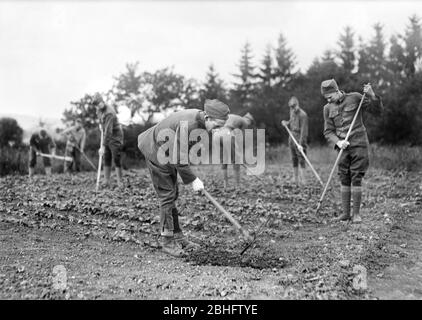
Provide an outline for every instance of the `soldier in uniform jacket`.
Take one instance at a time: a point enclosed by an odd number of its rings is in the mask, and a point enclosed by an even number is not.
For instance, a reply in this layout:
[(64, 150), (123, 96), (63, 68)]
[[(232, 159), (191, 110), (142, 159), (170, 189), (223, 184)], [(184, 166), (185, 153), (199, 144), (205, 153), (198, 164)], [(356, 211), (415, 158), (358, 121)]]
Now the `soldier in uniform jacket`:
[(305, 160), (302, 154), (299, 149), (301, 148), (305, 155), (307, 150), (308, 126), (308, 117), (306, 113), (299, 105), (299, 100), (294, 96), (289, 99), (288, 105), (290, 108), (290, 117), (289, 121), (282, 120), (282, 125), (288, 126), (296, 140), (300, 146), (298, 148), (290, 136), (288, 142), (291, 155), (294, 172), (294, 180), (297, 185), (306, 185), (306, 180), (304, 174), (305, 166)]
[(123, 130), (121, 125), (118, 120), (115, 110), (110, 106), (106, 104), (100, 94), (96, 93), (93, 99), (93, 105), (96, 106), (100, 124), (103, 131), (104, 138), (102, 147), (100, 145), (99, 153), (104, 155), (104, 170), (105, 186), (110, 186), (110, 182), (112, 161), (113, 159), (115, 165), (117, 177), (117, 182), (120, 188), (123, 184), (123, 180), (122, 182), (123, 174), (121, 160), (123, 150)]
[[(344, 140), (346, 136), (359, 105), (362, 98), (361, 94), (357, 92), (346, 93), (340, 90), (334, 78), (321, 82), (321, 93), (328, 102), (323, 108), (324, 122), (324, 135), (328, 142), (334, 145), (336, 150), (344, 149), (338, 165), (338, 172), (341, 184), (342, 213), (339, 217), (340, 220), (348, 220), (353, 219), (353, 222), (361, 222), (360, 210), (362, 194), (362, 180), (369, 166), (369, 142), (366, 130), (362, 118), (362, 112), (359, 112), (355, 123), (351, 131), (348, 141)], [(361, 111), (368, 112), (375, 114), (380, 114), (384, 108), (380, 97), (375, 94), (371, 86), (368, 84), (364, 86), (363, 90), (366, 95), (362, 103)], [(351, 217), (351, 200), (353, 200), (353, 209)]]

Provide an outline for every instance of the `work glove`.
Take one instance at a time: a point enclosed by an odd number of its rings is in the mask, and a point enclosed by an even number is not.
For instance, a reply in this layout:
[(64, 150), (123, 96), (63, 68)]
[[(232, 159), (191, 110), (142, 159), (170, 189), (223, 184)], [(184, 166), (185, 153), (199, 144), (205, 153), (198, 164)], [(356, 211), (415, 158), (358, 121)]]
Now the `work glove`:
[(192, 183), (192, 187), (195, 192), (199, 192), (203, 190), (204, 190), (204, 185), (202, 181), (198, 178), (196, 178)]
[(345, 140), (341, 140), (337, 142), (336, 145), (341, 149), (345, 149), (351, 144), (347, 141)]
[(281, 123), (283, 126), (288, 126), (289, 122), (285, 120), (282, 120)]

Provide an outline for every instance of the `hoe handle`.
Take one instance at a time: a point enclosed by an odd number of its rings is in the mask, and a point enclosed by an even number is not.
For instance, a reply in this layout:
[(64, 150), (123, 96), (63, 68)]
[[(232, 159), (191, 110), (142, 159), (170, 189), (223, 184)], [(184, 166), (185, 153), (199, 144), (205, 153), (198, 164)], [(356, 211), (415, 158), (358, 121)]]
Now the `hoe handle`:
[[(322, 194), (318, 202), (316, 213), (318, 213), (325, 195), (336, 167), (337, 167), (339, 161), (344, 150), (345, 149), (340, 149), (336, 160), (329, 177), (325, 186)], [(358, 115), (360, 111), (363, 101), (365, 97), (366, 93), (365, 92), (362, 96), (360, 103), (356, 112), (353, 119), (346, 136), (344, 141), (348, 141), (350, 135), (356, 121)]]
[[(321, 186), (325, 186), (324, 185), (320, 177), (314, 168), (306, 155), (302, 149), (298, 148), (302, 155), (309, 166), (313, 172), (317, 179), (321, 185)], [(289, 134), (291, 138), (296, 145), (298, 147), (299, 147), (299, 144), (289, 129), (285, 124), (284, 126), (285, 128)]]
[(240, 224), (238, 223), (236, 219), (234, 219), (232, 215), (223, 208), (206, 190), (202, 190), (203, 193), (212, 203), (235, 227), (237, 230), (243, 234), (246, 239), (252, 240), (252, 238), (246, 230), (242, 228)]

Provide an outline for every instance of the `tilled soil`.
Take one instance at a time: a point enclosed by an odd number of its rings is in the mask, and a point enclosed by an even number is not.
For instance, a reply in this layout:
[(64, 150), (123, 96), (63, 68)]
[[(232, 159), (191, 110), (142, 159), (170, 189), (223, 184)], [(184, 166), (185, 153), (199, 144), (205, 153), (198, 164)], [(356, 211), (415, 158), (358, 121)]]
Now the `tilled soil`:
[[(334, 181), (320, 212), (316, 216), (315, 208), (322, 189), (308, 171), (310, 185), (302, 189), (292, 186), (290, 166), (270, 166), (260, 179), (243, 175), (241, 189), (222, 190), (222, 173), (214, 167), (195, 167), (207, 189), (251, 234), (258, 233), (254, 244), (244, 251), (247, 244), (224, 216), (204, 197), (193, 194), (188, 186), (181, 186), (179, 205), (182, 224), (188, 237), (199, 244), (200, 248), (183, 258), (173, 258), (156, 249), (158, 214), (158, 202), (145, 170), (130, 170), (125, 172), (126, 185), (123, 189), (112, 188), (95, 195), (95, 172), (74, 175), (55, 175), (49, 180), (43, 176), (37, 176), (30, 181), (27, 177), (11, 176), (0, 179), (0, 242), (0, 299), (365, 299), (390, 298), (421, 299), (420, 269), (421, 265), (420, 208), (419, 179), (404, 172), (394, 173), (371, 169), (368, 174), (362, 212), (364, 221), (359, 225), (332, 220), (339, 212), (338, 184)], [(57, 286), (57, 272), (64, 269), (65, 281)], [(330, 168), (322, 166), (322, 179), (326, 180)], [(363, 269), (365, 273), (364, 281), (357, 281)]]

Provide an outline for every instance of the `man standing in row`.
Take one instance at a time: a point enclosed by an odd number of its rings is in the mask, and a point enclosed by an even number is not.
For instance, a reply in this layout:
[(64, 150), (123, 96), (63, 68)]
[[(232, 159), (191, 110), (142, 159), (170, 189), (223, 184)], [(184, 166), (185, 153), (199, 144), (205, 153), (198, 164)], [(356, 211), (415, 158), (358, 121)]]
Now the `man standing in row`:
[[(204, 129), (209, 132), (224, 125), (228, 117), (229, 111), (228, 106), (217, 100), (205, 100), (204, 111), (197, 109), (189, 109), (175, 112), (154, 126), (145, 131), (138, 136), (138, 147), (145, 157), (146, 164), (149, 170), (153, 185), (160, 202), (160, 243), (164, 252), (173, 256), (179, 257), (184, 255), (185, 251), (197, 246), (187, 239), (183, 233), (179, 223), (176, 205), (178, 194), (177, 174), (179, 174), (184, 184), (190, 184), (196, 193), (204, 189), (203, 183), (191, 170), (189, 164), (183, 163), (179, 159), (189, 159), (188, 154), (190, 153), (184, 148), (178, 148), (181, 144), (188, 144), (189, 141), (182, 141), (181, 136), (189, 137), (189, 133), (196, 129)], [(176, 150), (176, 161), (167, 162), (163, 161), (161, 153), (163, 144), (170, 143), (171, 150)], [(165, 142), (163, 134), (170, 131), (175, 133), (173, 141), (169, 140)], [(172, 152), (169, 150), (164, 154), (167, 156)]]
[[(37, 132), (33, 133), (30, 139), (29, 160), (29, 175), (30, 177), (34, 175), (37, 158), (37, 155), (44, 154), (50, 154), (50, 148), (54, 156), (56, 152), (56, 145), (54, 141), (50, 135), (49, 135), (45, 129), (42, 129)], [(46, 175), (51, 175), (52, 172), (51, 167), (51, 162), (49, 157), (43, 157), (43, 162), (45, 170)]]
[(78, 118), (75, 122), (77, 123), (73, 126), (63, 131), (62, 134), (66, 135), (67, 139), (65, 152), (65, 156), (71, 156), (73, 160), (72, 162), (68, 162), (65, 166), (65, 171), (72, 171), (73, 165), (75, 166), (75, 171), (80, 173), (81, 152), (84, 152), (86, 139), (86, 132), (82, 125), (82, 120)]
[(100, 127), (103, 131), (103, 137), (104, 135), (103, 143), (100, 147), (99, 153), (104, 155), (104, 169), (105, 185), (110, 187), (110, 181), (112, 161), (113, 159), (116, 168), (117, 180), (119, 186), (123, 186), (123, 179), (122, 181), (123, 174), (121, 164), (121, 160), (123, 144), (123, 130), (118, 120), (115, 110), (110, 106), (105, 103), (102, 97), (99, 93), (95, 93), (92, 104), (96, 107), (98, 115)]
[(290, 109), (290, 117), (289, 121), (283, 120), (282, 123), (283, 126), (287, 126), (296, 140), (300, 146), (296, 146), (296, 145), (290, 136), (288, 142), (289, 147), (294, 171), (294, 180), (297, 185), (306, 185), (306, 180), (304, 175), (305, 165), (305, 160), (301, 152), (301, 150), (306, 154), (307, 149), (308, 127), (308, 117), (306, 113), (299, 105), (299, 100), (294, 96), (289, 99), (288, 105)]
[[(220, 140), (222, 165), (221, 169), (222, 168), (224, 176), (224, 189), (227, 189), (228, 185), (228, 165), (229, 161), (228, 157), (230, 151), (230, 161), (233, 165), (235, 176), (236, 187), (238, 188), (240, 185), (240, 168), (241, 164), (235, 164), (236, 156), (236, 140), (232, 133), (234, 129), (244, 130), (250, 127), (254, 121), (253, 116), (249, 112), (243, 116), (244, 117), (234, 114), (229, 114), (226, 122), (222, 128), (218, 130), (213, 137)], [(224, 137), (230, 137), (230, 143), (223, 143)], [(223, 147), (229, 148), (224, 152)], [(224, 154), (226, 156), (224, 159)]]
[[(346, 93), (340, 90), (335, 79), (326, 80), (321, 83), (321, 93), (328, 102), (323, 108), (324, 122), (324, 135), (327, 140), (334, 145), (336, 150), (344, 149), (339, 161), (338, 170), (341, 186), (342, 209), (343, 213), (339, 216), (339, 220), (349, 220), (353, 218), (353, 222), (361, 222), (360, 209), (362, 194), (362, 180), (369, 166), (369, 142), (366, 130), (362, 120), (362, 112), (359, 113), (347, 142), (345, 138), (355, 115), (362, 98), (361, 94), (357, 92)], [(364, 86), (363, 91), (366, 95), (362, 103), (361, 109), (376, 114), (380, 114), (384, 108), (380, 97), (375, 94), (371, 86), (368, 84)], [(353, 200), (353, 207), (352, 218), (350, 214), (351, 206), (351, 200)]]

